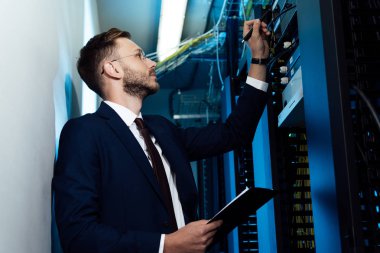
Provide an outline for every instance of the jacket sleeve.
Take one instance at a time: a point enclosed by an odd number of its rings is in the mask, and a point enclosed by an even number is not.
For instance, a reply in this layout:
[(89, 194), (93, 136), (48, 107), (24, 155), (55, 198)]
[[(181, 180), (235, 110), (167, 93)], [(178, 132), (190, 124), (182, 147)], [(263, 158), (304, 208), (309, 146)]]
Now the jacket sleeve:
[(81, 123), (77, 120), (71, 120), (65, 126), (61, 134), (58, 157), (57, 161), (52, 185), (55, 196), (55, 210), (58, 229), (62, 246), (65, 253), (93, 253), (100, 252), (104, 253), (131, 252), (158, 252), (161, 234), (136, 231), (128, 231), (123, 233), (110, 226), (101, 223), (99, 217), (99, 211), (101, 207), (99, 203), (100, 176), (99, 149), (95, 136), (91, 128)]
[(246, 84), (239, 98), (235, 107), (224, 123), (211, 124), (202, 128), (197, 128), (177, 129), (178, 138), (182, 141), (182, 144), (185, 148), (190, 160), (197, 160), (222, 153), (227, 152), (252, 142), (256, 128), (266, 105), (268, 98), (268, 94), (263, 91)]

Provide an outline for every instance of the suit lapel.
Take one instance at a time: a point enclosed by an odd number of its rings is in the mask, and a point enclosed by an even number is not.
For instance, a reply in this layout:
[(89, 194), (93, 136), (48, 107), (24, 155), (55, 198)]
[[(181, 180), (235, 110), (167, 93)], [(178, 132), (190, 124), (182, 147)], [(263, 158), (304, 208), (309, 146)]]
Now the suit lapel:
[(158, 183), (151, 166), (144, 152), (141, 147), (132, 133), (115, 111), (106, 104), (102, 102), (97, 112), (100, 116), (107, 119), (107, 123), (116, 135), (121, 141), (127, 150), (131, 155), (140, 169), (142, 170), (150, 184), (158, 195), (163, 204), (163, 199), (161, 195)]

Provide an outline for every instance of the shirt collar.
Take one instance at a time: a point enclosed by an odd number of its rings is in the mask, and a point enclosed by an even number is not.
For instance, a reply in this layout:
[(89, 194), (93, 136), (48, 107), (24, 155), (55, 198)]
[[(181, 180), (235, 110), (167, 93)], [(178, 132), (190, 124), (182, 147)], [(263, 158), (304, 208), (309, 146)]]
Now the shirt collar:
[(119, 104), (109, 101), (103, 101), (112, 108), (120, 117), (125, 123), (129, 128), (132, 124), (133, 124), (135, 119), (138, 118), (142, 118), (141, 112), (137, 115), (129, 109)]

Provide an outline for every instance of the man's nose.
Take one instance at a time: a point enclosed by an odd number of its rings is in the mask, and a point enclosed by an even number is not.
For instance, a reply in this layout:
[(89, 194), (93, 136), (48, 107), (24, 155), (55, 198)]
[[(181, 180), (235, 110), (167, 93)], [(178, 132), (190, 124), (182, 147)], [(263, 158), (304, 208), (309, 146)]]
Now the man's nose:
[(148, 67), (151, 68), (155, 68), (157, 64), (156, 62), (148, 58), (146, 58), (145, 61)]

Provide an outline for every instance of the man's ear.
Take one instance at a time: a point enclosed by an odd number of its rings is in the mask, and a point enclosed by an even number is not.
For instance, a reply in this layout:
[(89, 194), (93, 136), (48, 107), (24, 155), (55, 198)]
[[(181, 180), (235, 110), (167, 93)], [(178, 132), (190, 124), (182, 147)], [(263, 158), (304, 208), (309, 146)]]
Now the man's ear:
[(115, 79), (119, 79), (122, 78), (121, 67), (117, 62), (105, 62), (103, 66), (104, 71), (104, 75), (105, 74), (110, 77)]

